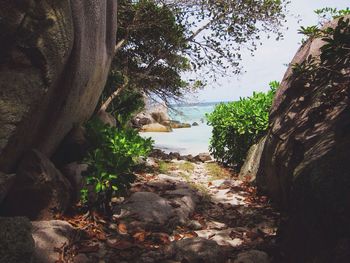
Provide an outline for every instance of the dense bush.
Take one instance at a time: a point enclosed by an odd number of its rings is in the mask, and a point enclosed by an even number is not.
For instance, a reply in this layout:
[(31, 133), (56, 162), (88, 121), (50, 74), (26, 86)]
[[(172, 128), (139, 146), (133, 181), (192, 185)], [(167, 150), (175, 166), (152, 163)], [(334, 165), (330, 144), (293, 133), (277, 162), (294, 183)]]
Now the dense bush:
[(270, 83), (270, 90), (266, 93), (253, 93), (253, 96), (246, 98), (241, 98), (239, 101), (227, 103), (222, 103), (216, 106), (216, 107), (212, 113), (207, 115), (208, 124), (213, 127), (212, 136), (210, 143), (210, 153), (220, 162), (226, 165), (233, 166), (239, 169), (243, 163), (250, 146), (257, 142), (259, 138), (264, 135), (268, 127), (269, 112), (275, 92), (280, 83), (275, 81)]
[(113, 98), (105, 110), (112, 114), (116, 118), (118, 127), (123, 127), (127, 125), (132, 118), (132, 117), (143, 110), (145, 106), (144, 97), (139, 89), (134, 89), (128, 88), (128, 80), (124, 77), (120, 71), (114, 70), (112, 69), (109, 73), (106, 85), (102, 94), (100, 98), (99, 105), (101, 106), (109, 97), (114, 91), (120, 89), (118, 95)]
[[(152, 140), (142, 138), (135, 130), (129, 129), (118, 129), (102, 123), (98, 120), (94, 119), (87, 123), (86, 127), (88, 139), (91, 145), (88, 155), (84, 160), (88, 165), (88, 169), (84, 175), (88, 187), (82, 190), (82, 199), (83, 203), (87, 203), (91, 206), (97, 206), (105, 210), (109, 209), (109, 204), (113, 194), (122, 194), (128, 188), (135, 178), (132, 171), (136, 164), (139, 157), (148, 155), (152, 148)], [(89, 191), (94, 191), (98, 198), (92, 202), (88, 199)]]

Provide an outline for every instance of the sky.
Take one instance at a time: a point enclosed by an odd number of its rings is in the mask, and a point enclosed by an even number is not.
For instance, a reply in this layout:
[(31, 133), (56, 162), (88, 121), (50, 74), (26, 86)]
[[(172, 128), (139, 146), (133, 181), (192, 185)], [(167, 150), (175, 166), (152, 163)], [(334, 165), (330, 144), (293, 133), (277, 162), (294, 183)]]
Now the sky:
[(285, 72), (287, 69), (286, 64), (290, 63), (300, 45), (301, 40), (303, 36), (297, 33), (300, 26), (307, 26), (316, 25), (318, 21), (317, 16), (313, 11), (320, 8), (327, 7), (342, 9), (350, 6), (350, 0), (291, 0), (288, 9), (292, 15), (288, 16), (288, 22), (284, 25), (289, 29), (284, 32), (284, 40), (277, 41), (272, 37), (269, 39), (264, 39), (262, 46), (258, 47), (254, 57), (248, 56), (243, 57), (242, 63), (245, 73), (238, 76), (219, 78), (217, 84), (209, 86), (209, 85), (198, 93), (196, 101), (202, 102), (225, 101), (232, 101), (237, 100), (241, 97), (246, 97), (251, 95), (255, 91), (267, 91), (269, 87), (268, 83), (273, 80), (281, 81)]

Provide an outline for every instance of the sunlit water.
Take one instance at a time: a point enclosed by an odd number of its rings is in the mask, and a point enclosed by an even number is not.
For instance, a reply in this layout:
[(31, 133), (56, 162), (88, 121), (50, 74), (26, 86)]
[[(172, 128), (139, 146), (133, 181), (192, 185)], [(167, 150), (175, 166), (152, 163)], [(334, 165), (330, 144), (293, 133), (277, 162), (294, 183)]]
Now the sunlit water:
[(151, 137), (155, 142), (155, 147), (163, 150), (168, 153), (171, 152), (178, 152), (181, 154), (190, 154), (195, 155), (199, 153), (208, 152), (208, 148), (211, 135), (212, 128), (206, 124), (205, 114), (212, 112), (215, 106), (215, 103), (206, 103), (193, 106), (178, 106), (174, 107), (177, 112), (170, 112), (171, 119), (192, 124), (193, 122), (197, 122), (200, 126), (193, 126), (190, 128), (174, 129), (173, 132), (165, 133), (158, 133), (154, 132), (142, 133), (142, 136), (147, 137)]

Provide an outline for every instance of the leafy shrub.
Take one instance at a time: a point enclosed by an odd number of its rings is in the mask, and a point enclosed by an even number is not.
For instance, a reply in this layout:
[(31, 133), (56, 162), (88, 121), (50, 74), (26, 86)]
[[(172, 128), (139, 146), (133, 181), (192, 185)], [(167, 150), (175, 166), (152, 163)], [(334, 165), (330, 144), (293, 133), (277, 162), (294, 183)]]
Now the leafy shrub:
[(241, 98), (239, 101), (227, 103), (222, 103), (216, 106), (213, 112), (207, 115), (208, 124), (213, 126), (212, 137), (210, 143), (210, 151), (217, 160), (222, 163), (229, 166), (234, 166), (238, 169), (241, 167), (248, 151), (251, 146), (258, 141), (258, 139), (264, 135), (268, 127), (269, 112), (275, 92), (280, 83), (275, 81), (270, 83), (270, 91), (266, 93), (253, 93), (253, 97)]
[(116, 118), (118, 127), (125, 127), (132, 118), (135, 115), (144, 109), (145, 105), (144, 101), (144, 97), (139, 89), (135, 89), (129, 88), (127, 84), (129, 82), (126, 78), (120, 71), (112, 69), (109, 73), (106, 85), (100, 98), (99, 104), (102, 105), (108, 98), (115, 91), (120, 88), (121, 90), (119, 94), (114, 98), (108, 106), (106, 110), (112, 114)]
[[(84, 175), (87, 185), (93, 186), (82, 190), (82, 201), (92, 206), (97, 206), (104, 209), (105, 211), (109, 209), (109, 204), (113, 194), (123, 194), (135, 179), (132, 170), (136, 165), (139, 157), (148, 155), (152, 148), (152, 139), (145, 139), (138, 135), (137, 131), (130, 129), (120, 129), (106, 125), (96, 119), (88, 122), (86, 126), (87, 134), (88, 139), (91, 145), (88, 155), (84, 160), (88, 165), (88, 169)], [(92, 204), (88, 199), (89, 191), (94, 191), (97, 195), (97, 200)]]

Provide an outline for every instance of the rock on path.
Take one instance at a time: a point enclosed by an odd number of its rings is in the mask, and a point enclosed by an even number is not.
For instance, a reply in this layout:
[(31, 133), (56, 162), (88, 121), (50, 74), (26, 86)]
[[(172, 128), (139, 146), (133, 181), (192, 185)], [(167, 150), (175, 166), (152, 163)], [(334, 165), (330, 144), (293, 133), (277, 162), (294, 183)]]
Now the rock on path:
[(118, 256), (125, 256), (126, 261), (132, 258), (138, 262), (239, 262), (243, 263), (254, 262), (270, 262), (270, 258), (267, 253), (255, 249), (269, 246), (269, 240), (273, 239), (276, 232), (277, 214), (265, 202), (255, 195), (255, 189), (234, 177), (213, 178), (207, 168), (205, 163), (193, 163), (193, 169), (183, 170), (181, 165), (186, 162), (172, 160), (172, 169), (162, 174), (155, 173), (138, 175), (138, 180), (132, 187), (132, 194), (121, 204), (115, 207), (115, 217), (116, 223), (125, 225), (130, 236), (137, 236), (141, 233), (147, 233), (146, 238), (142, 242), (147, 242), (161, 237), (161, 241), (151, 248), (142, 251), (138, 254), (134, 251), (127, 256), (124, 250), (117, 252)]

